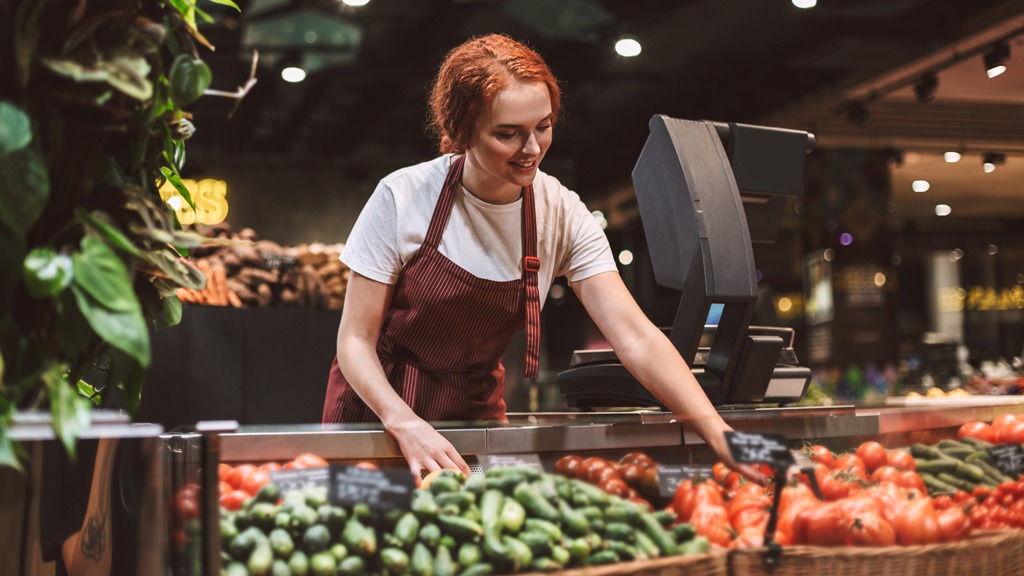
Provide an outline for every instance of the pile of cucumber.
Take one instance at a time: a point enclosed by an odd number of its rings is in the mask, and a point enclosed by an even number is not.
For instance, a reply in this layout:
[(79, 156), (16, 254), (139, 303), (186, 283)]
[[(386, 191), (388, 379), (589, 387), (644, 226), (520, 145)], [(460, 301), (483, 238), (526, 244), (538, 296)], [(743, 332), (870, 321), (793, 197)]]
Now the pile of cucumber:
[(287, 493), (279, 505), (280, 495), (269, 485), (237, 513), (221, 513), (222, 573), (228, 575), (325, 575), (369, 574), (431, 576), (474, 576), (533, 571), (552, 572), (570, 568), (673, 555), (705, 553), (709, 547), (707, 539), (696, 535), (691, 524), (677, 524), (672, 512), (650, 512), (649, 508), (614, 497), (587, 483), (526, 468), (497, 468), (465, 478), (455, 473), (442, 473), (425, 489), (414, 490), (410, 508), (376, 515), (363, 503), (348, 508), (327, 503), (325, 490), (311, 488)]
[(918, 474), (922, 477), (930, 495), (952, 494), (959, 490), (971, 492), (980, 485), (994, 487), (1002, 482), (1014, 480), (994, 466), (986, 449), (993, 446), (989, 442), (975, 438), (965, 437), (958, 441), (947, 439), (933, 445), (915, 444), (909, 448), (914, 458)]

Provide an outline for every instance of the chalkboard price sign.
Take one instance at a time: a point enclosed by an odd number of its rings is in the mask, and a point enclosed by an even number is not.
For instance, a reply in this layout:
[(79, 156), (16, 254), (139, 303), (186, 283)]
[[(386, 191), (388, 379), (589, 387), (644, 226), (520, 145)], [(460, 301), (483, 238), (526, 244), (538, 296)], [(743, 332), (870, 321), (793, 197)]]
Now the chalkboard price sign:
[(406, 471), (367, 470), (345, 465), (331, 465), (328, 499), (335, 504), (350, 505), (365, 503), (373, 510), (383, 512), (397, 508), (408, 509), (410, 505), (414, 486), (413, 477)]
[(714, 478), (711, 466), (693, 465), (674, 465), (660, 464), (656, 466), (658, 478), (660, 496), (667, 498), (673, 497), (679, 485), (685, 481), (692, 478)]
[(1005, 474), (1016, 478), (1024, 469), (1024, 448), (1019, 444), (1007, 444), (990, 447), (987, 450), (994, 466)]
[(309, 487), (320, 487), (325, 488), (329, 487), (330, 471), (329, 467), (317, 467), (313, 468), (280, 470), (270, 472), (270, 482), (279, 488), (283, 494), (284, 493)]
[(544, 471), (539, 455), (535, 454), (489, 454), (479, 456), (479, 462), (484, 471), (499, 467), (518, 467), (534, 469), (540, 471)]
[(786, 445), (786, 439), (783, 435), (745, 432), (726, 432), (725, 436), (733, 458), (737, 463), (754, 464), (767, 464), (775, 468), (787, 468), (795, 463), (793, 455)]

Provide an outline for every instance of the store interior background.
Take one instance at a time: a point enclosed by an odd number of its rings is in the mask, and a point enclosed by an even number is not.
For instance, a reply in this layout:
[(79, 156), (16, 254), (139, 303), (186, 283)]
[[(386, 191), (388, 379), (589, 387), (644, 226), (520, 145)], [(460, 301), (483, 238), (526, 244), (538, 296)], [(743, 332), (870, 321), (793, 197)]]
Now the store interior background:
[[(815, 382), (837, 401), (872, 399), (924, 386), (967, 384), (960, 371), (1010, 369), (1024, 347), (1024, 34), (1024, 2), (1017, 0), (820, 0), (815, 8), (799, 9), (787, 0), (379, 0), (355, 7), (336, 0), (240, 0), (241, 13), (207, 4), (218, 23), (201, 29), (217, 50), (207, 56), (217, 89), (232, 90), (249, 77), (253, 49), (260, 51), (255, 85), (231, 116), (233, 101), (207, 97), (191, 106), (197, 131), (188, 144), (187, 178), (225, 180), (230, 224), (286, 246), (312, 242), (343, 243), (378, 179), (397, 168), (431, 158), (436, 151), (424, 128), (427, 85), (446, 51), (472, 35), (501, 31), (530, 44), (545, 57), (564, 86), (564, 112), (542, 169), (557, 176), (605, 220), (613, 251), (631, 251), (633, 261), (619, 265), (626, 283), (653, 321), (670, 325), (680, 295), (655, 284), (630, 178), (652, 114), (786, 127), (815, 133), (818, 148), (807, 159), (804, 198), (788, 205), (778, 240), (754, 249), (763, 296), (754, 322), (795, 328), (798, 358), (815, 370)], [(298, 417), (271, 410), (255, 415), (198, 412), (204, 418), (233, 417), (247, 423), (318, 421), (338, 316), (292, 310), (299, 329), (265, 342), (274, 375), (265, 395), (307, 404)], [(521, 344), (509, 352), (509, 408), (516, 411), (559, 408), (555, 377), (577, 348), (599, 345), (600, 338), (563, 280), (549, 296), (542, 318), (545, 342), (542, 378), (528, 385), (517, 381)], [(209, 389), (232, 384), (235, 372), (215, 367), (238, 351), (212, 341), (196, 344), (193, 331), (159, 336), (142, 416), (160, 406), (164, 385), (205, 391), (204, 405), (217, 404)], [(1005, 74), (988, 79), (982, 62), (986, 52), (1000, 40), (1010, 49)], [(642, 53), (630, 59), (614, 53), (613, 44), (626, 35), (641, 41)], [(938, 83), (932, 96), (922, 99), (917, 81), (931, 71)], [(309, 74), (301, 83), (284, 82), (281, 69), (299, 65)], [(830, 280), (832, 307), (813, 299)], [(994, 172), (982, 171), (984, 154), (998, 153)], [(944, 161), (947, 150), (963, 154), (958, 163)], [(930, 183), (927, 192), (913, 191), (918, 179)], [(936, 205), (948, 205), (951, 214), (937, 216)], [(193, 371), (180, 372), (183, 354)]]

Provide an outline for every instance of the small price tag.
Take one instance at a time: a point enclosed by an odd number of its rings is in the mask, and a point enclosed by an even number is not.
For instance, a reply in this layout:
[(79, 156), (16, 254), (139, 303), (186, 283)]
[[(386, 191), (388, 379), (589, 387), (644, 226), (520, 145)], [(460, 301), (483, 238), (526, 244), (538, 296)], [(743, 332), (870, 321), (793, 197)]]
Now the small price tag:
[(314, 468), (279, 470), (270, 472), (270, 482), (275, 485), (284, 493), (309, 487), (321, 487), (325, 488), (329, 487), (330, 471), (329, 467), (318, 467)]
[(989, 455), (992, 461), (993, 465), (1005, 474), (1016, 478), (1024, 469), (1024, 448), (1019, 444), (1005, 444), (991, 447), (987, 449)]
[(737, 463), (756, 464), (767, 464), (775, 468), (787, 468), (794, 464), (793, 453), (787, 448), (785, 437), (781, 435), (744, 432), (726, 432), (725, 436), (732, 456)]
[(405, 509), (410, 507), (414, 485), (413, 477), (406, 471), (367, 470), (345, 465), (332, 465), (330, 469), (330, 479), (328, 497), (331, 502), (336, 504), (351, 505), (365, 502), (373, 510), (382, 512), (398, 508)]
[(697, 477), (706, 478), (713, 478), (712, 466), (704, 465), (668, 465), (660, 464), (656, 465), (660, 496), (668, 498), (673, 497), (679, 485), (686, 480)]
[(539, 455), (535, 454), (488, 454), (479, 456), (479, 462), (484, 471), (499, 467), (518, 467), (531, 468), (540, 471), (544, 471)]

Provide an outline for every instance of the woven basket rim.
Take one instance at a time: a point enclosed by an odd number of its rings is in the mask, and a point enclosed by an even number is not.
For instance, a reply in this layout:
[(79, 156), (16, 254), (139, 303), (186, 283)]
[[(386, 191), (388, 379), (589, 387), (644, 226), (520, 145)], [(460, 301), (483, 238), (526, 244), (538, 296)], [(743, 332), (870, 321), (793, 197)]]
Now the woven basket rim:
[[(854, 556), (860, 559), (867, 557), (906, 556), (925, 554), (937, 555), (958, 553), (966, 549), (975, 550), (980, 546), (997, 546), (1006, 541), (1021, 537), (1024, 533), (1020, 530), (977, 530), (962, 541), (925, 545), (874, 547), (833, 546), (835, 547), (800, 545), (786, 546), (782, 547), (782, 558), (789, 556), (810, 557), (825, 556), (835, 559)], [(732, 550), (728, 553), (733, 557), (744, 556), (762, 556), (769, 550), (765, 547)]]
[[(602, 574), (632, 574), (639, 571), (668, 567), (676, 567), (685, 568), (699, 563), (721, 564), (720, 573), (726, 575), (726, 571), (728, 551), (720, 548), (713, 548), (704, 554), (676, 555), (651, 559), (629, 561), (597, 566), (577, 567), (559, 571), (558, 573), (564, 576)], [(541, 573), (522, 573), (516, 576), (541, 576)]]

